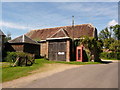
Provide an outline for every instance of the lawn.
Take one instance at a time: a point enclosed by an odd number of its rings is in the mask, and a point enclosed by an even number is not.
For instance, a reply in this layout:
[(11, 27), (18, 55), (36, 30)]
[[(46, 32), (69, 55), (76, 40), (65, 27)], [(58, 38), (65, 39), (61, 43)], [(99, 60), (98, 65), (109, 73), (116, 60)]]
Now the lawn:
[(38, 69), (42, 67), (44, 67), (45, 64), (59, 63), (66, 64), (73, 64), (78, 65), (93, 64), (101, 64), (98, 62), (74, 62), (76, 61), (72, 62), (58, 61), (50, 61), (43, 59), (36, 59), (34, 64), (31, 66), (27, 66), (19, 67), (21, 66), (17, 67), (11, 67), (9, 63), (3, 63), (2, 68), (2, 82), (8, 81), (19, 78), (20, 77), (26, 76), (32, 73), (30, 73), (30, 72)]

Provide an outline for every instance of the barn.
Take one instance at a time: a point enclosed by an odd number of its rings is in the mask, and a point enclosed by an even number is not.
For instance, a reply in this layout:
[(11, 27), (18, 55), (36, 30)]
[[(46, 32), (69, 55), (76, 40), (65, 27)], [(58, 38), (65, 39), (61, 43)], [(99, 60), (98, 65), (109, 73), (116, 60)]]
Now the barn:
[(49, 60), (62, 61), (69, 61), (70, 59), (70, 43), (71, 39), (70, 38), (64, 29), (61, 28), (61, 29), (56, 32), (51, 36), (48, 38), (47, 37), (48, 47), (48, 56)]
[(8, 44), (7, 42), (5, 50), (8, 51), (10, 51), (13, 52), (11, 51), (16, 52), (25, 52), (29, 53), (34, 54), (37, 56), (41, 55), (40, 54), (40, 45), (36, 42), (31, 39), (25, 35), (22, 35), (12, 40), (8, 41)]
[[(86, 36), (93, 37), (97, 38), (97, 29), (91, 24), (80, 24), (82, 25), (67, 26), (51, 28), (40, 29), (36, 30), (31, 30), (30, 32), (26, 33), (26, 37), (27, 36), (32, 39), (36, 41), (40, 44), (40, 56), (44, 57), (50, 60), (59, 61), (64, 61), (68, 62), (75, 59), (76, 61), (76, 49), (73, 44), (74, 40), (78, 39), (82, 36)], [(78, 56), (83, 56), (81, 55), (77, 55)], [(78, 61), (80, 61), (79, 59)]]

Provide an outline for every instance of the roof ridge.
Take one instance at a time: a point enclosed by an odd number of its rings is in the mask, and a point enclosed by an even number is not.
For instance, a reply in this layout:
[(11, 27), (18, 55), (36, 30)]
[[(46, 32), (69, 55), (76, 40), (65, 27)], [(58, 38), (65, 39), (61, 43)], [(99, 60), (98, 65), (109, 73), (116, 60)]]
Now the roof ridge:
[[(46, 40), (46, 38), (53, 37), (67, 37), (65, 36), (72, 37), (73, 36), (73, 30), (74, 32), (74, 34), (77, 34), (75, 35), (74, 36), (74, 38), (78, 38), (83, 35), (94, 36), (93, 34), (95, 30), (94, 31), (95, 28), (92, 24), (88, 23), (90, 24), (86, 24), (74, 25), (74, 31), (73, 29), (73, 26), (67, 26), (57, 27), (51, 28), (47, 29), (49, 28), (45, 29), (47, 28), (35, 30), (29, 31), (29, 32), (24, 35), (26, 35), (34, 40), (37, 38), (39, 38), (41, 40)], [(63, 31), (61, 31), (58, 33), (57, 33), (62, 27)], [(55, 34), (57, 35), (54, 35)]]
[(65, 37), (69, 37), (66, 33), (64, 29), (62, 28), (59, 29), (59, 30), (54, 33), (54, 34), (49, 37), (50, 38), (51, 38), (55, 35), (61, 31), (62, 31), (65, 36)]
[[(10, 43), (18, 43), (18, 42), (21, 43), (19, 42), (28, 43), (35, 43), (37, 42), (33, 40), (24, 34), (22, 35), (17, 37), (13, 39), (8, 41)], [(27, 41), (27, 39), (28, 39), (28, 40)], [(15, 42), (15, 40), (16, 40), (16, 41)], [(17, 41), (17, 40), (18, 40), (19, 41)]]
[[(31, 30), (29, 31), (34, 31), (45, 30), (55, 28), (63, 28), (72, 27), (72, 25), (68, 26), (62, 26), (58, 27), (46, 28), (37, 29)], [(74, 28), (76, 26), (89, 25), (91, 24), (89, 22), (88, 24), (84, 24), (74, 25)], [(90, 25), (94, 27), (92, 24)]]
[(8, 41), (9, 42), (10, 42), (16, 39), (21, 37), (23, 35), (19, 36), (13, 39)]
[(27, 38), (36, 43), (37, 42), (33, 40), (24, 34), (24, 43), (26, 38)]

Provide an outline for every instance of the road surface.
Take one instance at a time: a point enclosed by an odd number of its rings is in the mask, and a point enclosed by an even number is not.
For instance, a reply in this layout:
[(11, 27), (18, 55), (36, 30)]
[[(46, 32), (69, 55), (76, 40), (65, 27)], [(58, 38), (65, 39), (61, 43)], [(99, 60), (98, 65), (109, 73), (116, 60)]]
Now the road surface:
[(21, 88), (118, 88), (118, 64), (117, 62), (113, 62), (115, 63), (103, 64), (89, 65), (85, 65), (78, 67), (74, 68), (61, 72), (57, 73), (47, 77), (40, 79), (35, 80), (26, 85), (21, 86)]

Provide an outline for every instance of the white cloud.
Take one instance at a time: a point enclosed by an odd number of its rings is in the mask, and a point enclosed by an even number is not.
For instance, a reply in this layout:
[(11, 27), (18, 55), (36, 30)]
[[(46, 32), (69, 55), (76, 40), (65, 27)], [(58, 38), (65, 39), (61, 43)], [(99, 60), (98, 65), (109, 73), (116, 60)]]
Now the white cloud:
[(25, 29), (29, 29), (30, 27), (19, 25), (14, 23), (8, 22), (0, 22), (0, 26), (3, 27), (12, 28), (16, 29), (20, 29), (24, 30)]
[(119, 23), (117, 21), (113, 19), (112, 21), (108, 22), (108, 26), (107, 24), (108, 28), (109, 26), (113, 26)]
[(57, 7), (58, 9), (70, 11), (77, 12), (81, 13), (81, 15), (86, 16), (86, 15), (89, 16), (103, 16), (101, 17), (105, 16), (114, 17), (119, 14), (116, 13), (118, 12), (117, 9), (118, 8), (117, 4), (114, 5), (110, 7), (109, 6), (108, 8), (109, 4), (105, 5), (104, 3), (71, 3), (67, 4), (69, 3), (63, 3), (65, 4), (61, 4), (61, 5)]

